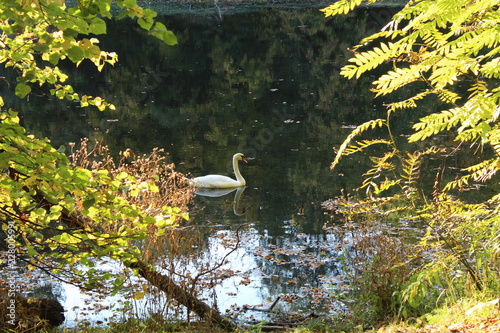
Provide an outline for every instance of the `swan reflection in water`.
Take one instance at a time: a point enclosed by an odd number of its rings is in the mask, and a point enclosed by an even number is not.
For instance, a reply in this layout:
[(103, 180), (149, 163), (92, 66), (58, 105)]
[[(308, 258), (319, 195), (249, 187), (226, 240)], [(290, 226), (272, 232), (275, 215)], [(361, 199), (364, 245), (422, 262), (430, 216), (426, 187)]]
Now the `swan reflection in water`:
[(233, 202), (232, 201), (233, 207), (233, 211), (235, 215), (240, 216), (245, 214), (246, 208), (239, 206), (239, 202), (242, 194), (246, 188), (246, 186), (243, 186), (235, 188), (208, 188), (202, 187), (196, 189), (195, 194), (197, 195), (209, 197), (221, 197), (227, 195), (232, 192), (236, 191)]
[(212, 174), (204, 176), (193, 178), (191, 181), (192, 185), (197, 188), (212, 188), (223, 189), (240, 187), (246, 185), (246, 182), (239, 170), (238, 161), (242, 161), (247, 163), (247, 159), (245, 157), (242, 153), (237, 153), (233, 155), (232, 161), (233, 169), (236, 179), (236, 180), (226, 176), (216, 174)]

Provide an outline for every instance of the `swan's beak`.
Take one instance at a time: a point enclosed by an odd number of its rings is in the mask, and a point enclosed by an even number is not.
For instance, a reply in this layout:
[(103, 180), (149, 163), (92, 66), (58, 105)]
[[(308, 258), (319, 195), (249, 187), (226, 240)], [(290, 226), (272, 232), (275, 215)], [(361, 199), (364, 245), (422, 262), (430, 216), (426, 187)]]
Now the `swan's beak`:
[(242, 157), (242, 161), (246, 163), (248, 163), (247, 159), (243, 156)]

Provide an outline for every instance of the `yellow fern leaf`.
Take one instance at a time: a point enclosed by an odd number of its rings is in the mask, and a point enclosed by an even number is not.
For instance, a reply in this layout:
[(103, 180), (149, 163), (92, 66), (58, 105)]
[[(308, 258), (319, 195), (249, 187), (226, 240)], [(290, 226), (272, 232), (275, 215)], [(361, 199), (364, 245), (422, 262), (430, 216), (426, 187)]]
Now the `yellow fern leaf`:
[(484, 182), (494, 176), (500, 168), (500, 158), (496, 158), (494, 159), (490, 159), (461, 170), (470, 173), (463, 176), (456, 180), (450, 182), (445, 186), (444, 191), (448, 191), (452, 189), (462, 189), (469, 184), (471, 180), (480, 182)]
[(387, 72), (388, 73), (383, 75), (378, 79), (372, 83), (377, 86), (372, 90), (378, 94), (376, 96), (386, 95), (409, 83), (413, 82), (421, 78), (421, 69), (415, 66), (412, 66), (408, 68), (395, 68), (395, 70)]
[(456, 93), (451, 91), (447, 89), (438, 89), (437, 92), (437, 94), (440, 100), (441, 100), (448, 103), (454, 103), (459, 99), (462, 97)]
[(376, 139), (372, 140), (366, 140), (358, 141), (350, 145), (344, 150), (343, 155), (349, 155), (362, 151), (367, 148), (373, 145), (377, 144), (381, 144), (392, 145), (393, 143), (392, 141), (381, 139)]
[(415, 108), (417, 105), (416, 101), (423, 99), (426, 96), (434, 92), (428, 89), (408, 99), (398, 102), (391, 103), (387, 105), (389, 112), (396, 112), (398, 109)]
[(364, 0), (341, 0), (332, 4), (327, 7), (320, 10), (320, 11), (324, 12), (326, 17), (332, 16), (340, 14), (346, 14), (353, 10), (355, 7), (360, 5), (363, 1)]
[(420, 119), (420, 122), (413, 125), (413, 129), (417, 131), (409, 137), (408, 142), (414, 142), (423, 140), (444, 130), (449, 130), (453, 126), (457, 124), (460, 120), (459, 112), (457, 111), (459, 108), (448, 110), (444, 110), (441, 112), (432, 114)]
[(354, 138), (370, 129), (373, 129), (377, 127), (382, 127), (387, 125), (386, 120), (382, 119), (374, 119), (376, 120), (371, 120), (360, 125), (355, 128), (348, 136), (341, 145), (338, 150), (335, 158), (330, 167), (330, 169), (334, 169), (339, 162), (341, 158), (344, 154), (350, 143)]

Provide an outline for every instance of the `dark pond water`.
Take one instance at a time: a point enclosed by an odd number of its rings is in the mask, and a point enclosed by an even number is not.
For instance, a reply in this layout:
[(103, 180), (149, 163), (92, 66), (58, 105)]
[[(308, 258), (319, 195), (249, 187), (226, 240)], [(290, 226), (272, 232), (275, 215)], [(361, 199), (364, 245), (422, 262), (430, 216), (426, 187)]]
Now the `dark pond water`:
[[(101, 74), (85, 63), (76, 70), (68, 68), (75, 86), (83, 93), (102, 96), (116, 105), (117, 111), (84, 110), (56, 99), (47, 99), (43, 91), (33, 94), (28, 103), (21, 103), (14, 98), (9, 102), (22, 112), (24, 123), (33, 134), (49, 137), (56, 146), (78, 141), (83, 137), (102, 140), (116, 152), (128, 148), (137, 153), (149, 152), (154, 147), (164, 148), (179, 170), (196, 176), (209, 172), (231, 172), (230, 159), (235, 152), (241, 152), (253, 160), (241, 170), (249, 183), (244, 195), (252, 197), (253, 207), (249, 207), (247, 216), (263, 211), (257, 207), (266, 207), (266, 216), (274, 216), (278, 222), (298, 211), (306, 212), (308, 226), (314, 229), (320, 222), (322, 214), (313, 203), (337, 195), (344, 185), (328, 167), (335, 156), (332, 147), (340, 145), (353, 126), (384, 113), (383, 100), (375, 101), (369, 89), (372, 77), (368, 75), (360, 80), (347, 80), (339, 75), (339, 70), (351, 55), (347, 48), (380, 27), (388, 17), (390, 9), (363, 10), (351, 15), (327, 19), (316, 8), (288, 9), (264, 9), (224, 16), (204, 16), (192, 14), (165, 16), (160, 18), (177, 36), (180, 44), (171, 48), (146, 35), (132, 22), (127, 20), (110, 23), (109, 36), (100, 38), (103, 49), (118, 51), (120, 61), (118, 66), (106, 68)], [(349, 165), (344, 181), (351, 184), (359, 180), (359, 171)], [(406, 127), (406, 119), (398, 119), (402, 125)]]
[[(391, 9), (361, 10), (350, 15), (327, 19), (315, 8), (262, 8), (229, 15), (200, 15), (192, 13), (161, 16), (161, 20), (176, 34), (180, 44), (171, 48), (147, 36), (131, 21), (110, 22), (108, 36), (102, 38), (103, 49), (118, 51), (120, 63), (99, 73), (85, 63), (75, 70), (68, 67), (74, 85), (83, 93), (102, 96), (116, 105), (117, 110), (102, 112), (32, 95), (28, 103), (5, 99), (21, 111), (25, 126), (36, 135), (49, 137), (56, 146), (78, 141), (83, 137), (102, 140), (115, 152), (129, 148), (137, 154), (150, 152), (154, 147), (164, 148), (180, 171), (196, 176), (211, 173), (231, 175), (231, 156), (242, 151), (251, 161), (240, 166), (248, 185), (239, 196), (237, 209), (232, 209), (235, 192), (219, 197), (197, 196), (193, 202), (192, 223), (199, 226), (220, 225), (209, 237), (206, 253), (216, 256), (224, 253), (216, 235), (224, 230), (234, 233), (238, 226), (246, 224), (242, 237), (246, 240), (242, 248), (228, 258), (233, 269), (248, 272), (249, 284), (231, 278), (216, 289), (219, 307), (223, 310), (233, 305), (270, 304), (277, 296), (296, 295), (298, 299), (290, 303), (292, 308), (320, 312), (329, 307), (311, 304), (307, 298), (313, 288), (329, 286), (332, 293), (343, 269), (338, 259), (340, 252), (335, 235), (325, 233), (322, 226), (331, 219), (320, 206), (323, 201), (340, 195), (342, 190), (358, 184), (367, 158), (360, 155), (343, 163), (342, 177), (328, 169), (335, 155), (332, 147), (339, 146), (353, 126), (384, 114), (383, 100), (374, 100), (369, 88), (376, 72), (359, 80), (347, 80), (338, 74), (351, 55), (347, 48), (386, 23)], [(408, 120), (403, 114), (393, 120), (401, 134), (408, 128)], [(66, 304), (70, 309), (78, 298), (74, 289), (66, 288)], [(301, 253), (309, 254), (310, 264), (297, 263), (290, 259)], [(260, 260), (267, 252), (288, 262)], [(326, 300), (337, 311), (343, 308), (333, 297)], [(275, 248), (285, 248), (288, 252), (276, 255)], [(428, 105), (423, 112), (433, 111), (436, 106)], [(260, 255), (254, 256), (256, 247), (261, 247)], [(73, 320), (77, 315), (68, 313)]]

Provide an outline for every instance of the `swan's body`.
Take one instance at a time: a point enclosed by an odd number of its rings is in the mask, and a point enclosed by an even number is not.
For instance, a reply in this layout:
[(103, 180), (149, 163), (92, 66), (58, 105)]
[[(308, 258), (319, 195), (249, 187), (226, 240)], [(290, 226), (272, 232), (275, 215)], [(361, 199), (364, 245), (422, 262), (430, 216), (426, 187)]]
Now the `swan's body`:
[(232, 161), (233, 167), (234, 172), (236, 176), (236, 180), (226, 176), (218, 175), (209, 175), (198, 177), (192, 179), (193, 184), (195, 187), (214, 188), (233, 188), (247, 185), (246, 182), (242, 176), (239, 170), (238, 161), (243, 160), (241, 161), (247, 162), (243, 154), (237, 152), (233, 157)]

